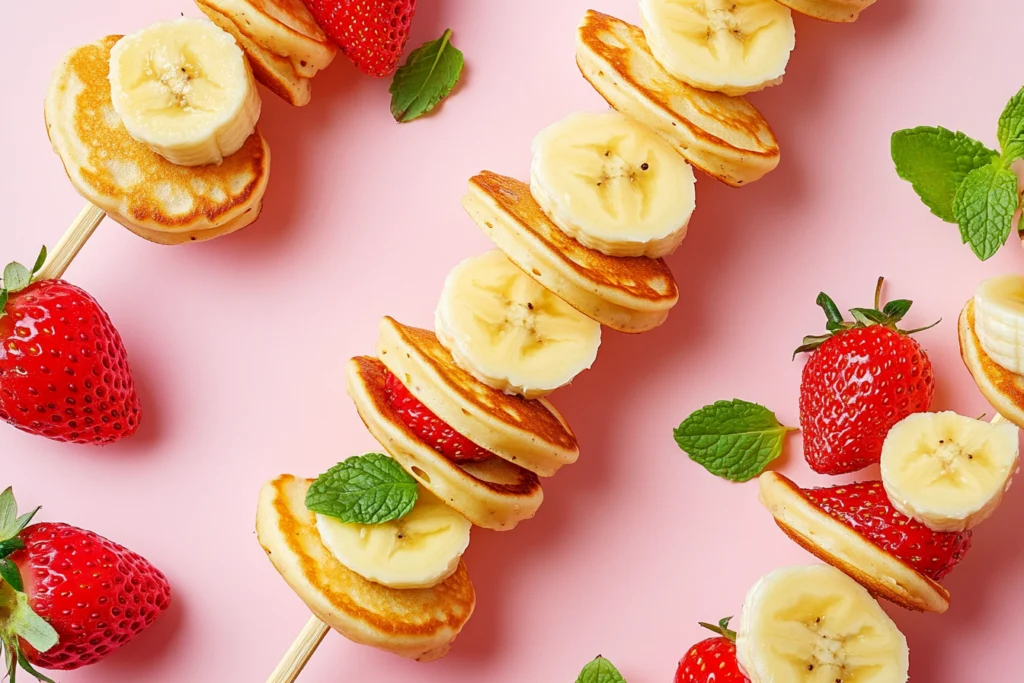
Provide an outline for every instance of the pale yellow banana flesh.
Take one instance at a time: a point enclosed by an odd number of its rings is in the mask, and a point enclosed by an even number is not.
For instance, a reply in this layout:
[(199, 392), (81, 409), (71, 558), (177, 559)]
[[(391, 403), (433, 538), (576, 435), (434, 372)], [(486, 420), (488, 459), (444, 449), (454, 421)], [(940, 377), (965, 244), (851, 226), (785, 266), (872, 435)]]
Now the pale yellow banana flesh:
[(975, 331), (983, 349), (993, 361), (1010, 372), (1024, 375), (1024, 276), (1011, 274), (993, 277), (981, 283), (975, 293)]

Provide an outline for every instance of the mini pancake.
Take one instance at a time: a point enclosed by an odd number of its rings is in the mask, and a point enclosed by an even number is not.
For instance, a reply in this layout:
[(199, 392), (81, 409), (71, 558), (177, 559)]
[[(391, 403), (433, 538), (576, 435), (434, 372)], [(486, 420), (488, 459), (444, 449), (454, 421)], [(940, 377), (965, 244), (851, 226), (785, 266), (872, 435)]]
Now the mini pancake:
[(386, 316), (380, 324), (380, 336), (377, 349), (379, 359), (421, 403), (457, 432), (476, 444), (510, 462), (543, 477), (553, 476), (560, 467), (577, 461), (579, 450), (575, 436), (557, 410), (545, 399), (529, 400), (498, 391), (484, 385), (456, 365), (450, 353), (442, 346), (433, 332), (405, 326)]
[(543, 492), (537, 475), (497, 456), (478, 462), (455, 463), (424, 442), (403, 422), (390, 403), (385, 387), (387, 369), (378, 359), (358, 356), (350, 360), (346, 369), (347, 390), (368, 430), (396, 461), (422, 485), (477, 526), (497, 530), (511, 530), (522, 520), (532, 518), (543, 501)]
[(535, 280), (587, 316), (615, 330), (630, 333), (638, 333), (653, 329), (664, 322), (679, 296), (677, 284), (665, 260), (642, 257), (612, 257), (584, 246), (561, 231), (547, 216), (531, 194), (529, 186), (516, 180), (485, 171), (469, 180), (469, 192), (463, 199), (463, 206), (476, 223), (515, 264)]
[(269, 559), (288, 584), (319, 619), (352, 641), (392, 652), (403, 657), (424, 661), (436, 660), (447, 654), (453, 642), (474, 611), (476, 598), (465, 564), (461, 562), (453, 575), (440, 584), (429, 589), (393, 589), (366, 580), (340, 563), (321, 541), (314, 514), (305, 507), (306, 492), (314, 481), (283, 475), (263, 486), (259, 496), (256, 523), (257, 536)]
[(56, 68), (44, 106), (49, 137), (73, 185), (84, 198), (106, 212), (113, 219), (148, 240), (166, 245), (213, 239), (248, 226), (259, 216), (270, 173), (270, 149), (257, 128), (239, 151), (218, 165), (183, 167), (172, 164), (129, 135), (112, 105), (108, 78), (110, 50), (121, 36), (110, 36), (100, 41), (71, 51)]
[(1024, 376), (1012, 372), (995, 363), (984, 350), (975, 331), (974, 302), (973, 297), (963, 308), (958, 323), (961, 357), (979, 389), (986, 399), (999, 413), (1019, 427), (1024, 428)]
[(612, 107), (658, 131), (692, 164), (706, 173), (732, 186), (740, 186), (758, 180), (777, 166), (780, 159), (779, 145), (768, 123), (757, 109), (743, 98), (700, 90), (674, 78), (655, 60), (641, 29), (613, 17), (591, 10), (586, 13), (577, 33), (577, 63), (584, 76)]
[(950, 595), (946, 589), (901, 560), (886, 552), (854, 529), (829, 515), (811, 502), (790, 479), (775, 472), (767, 472), (759, 478), (759, 500), (772, 514), (777, 524), (792, 540), (817, 557), (841, 570), (873, 593), (910, 610), (943, 613), (949, 608)]
[(814, 18), (835, 23), (847, 23), (856, 21), (859, 17), (860, 12), (874, 4), (877, 0), (776, 0), (793, 10)]

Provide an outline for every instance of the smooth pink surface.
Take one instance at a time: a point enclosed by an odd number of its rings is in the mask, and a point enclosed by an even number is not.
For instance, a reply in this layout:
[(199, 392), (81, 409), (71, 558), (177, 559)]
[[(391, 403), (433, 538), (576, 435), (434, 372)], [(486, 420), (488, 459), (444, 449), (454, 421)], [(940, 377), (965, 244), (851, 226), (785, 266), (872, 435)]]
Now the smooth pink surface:
[[(937, 368), (936, 408), (991, 414), (959, 360), (955, 322), (960, 307), (983, 277), (1022, 268), (1016, 243), (982, 265), (960, 243), (955, 229), (932, 217), (892, 169), (887, 147), (891, 131), (919, 123), (961, 128), (994, 144), (996, 119), (1021, 82), (1023, 10), (1018, 0), (881, 0), (854, 25), (829, 25), (797, 17), (798, 42), (784, 85), (753, 96), (780, 138), (784, 160), (776, 173), (741, 191), (699, 178), (697, 211), (684, 246), (670, 259), (683, 295), (666, 326), (636, 338), (607, 332), (598, 365), (555, 398), (580, 436), (583, 457), (545, 485), (546, 501), (537, 518), (509, 534), (475, 531), (467, 559), (478, 593), (477, 613), (446, 660), (419, 666), (329, 635), (300, 681), (567, 682), (598, 652), (614, 660), (631, 683), (670, 681), (679, 656), (703, 635), (695, 623), (739, 612), (746, 591), (762, 573), (812, 558), (783, 537), (757, 502), (755, 485), (733, 485), (713, 478), (677, 451), (670, 431), (689, 411), (716, 399), (738, 397), (765, 403), (794, 425), (801, 363), (789, 359), (801, 336), (824, 328), (813, 297), (824, 288), (845, 308), (868, 304), (875, 277), (888, 276), (891, 295), (916, 300), (909, 324), (944, 323), (921, 336)], [(211, 243), (173, 248), (155, 246), (106, 221), (67, 275), (101, 301), (126, 340), (146, 412), (138, 437), (108, 450), (65, 446), (0, 428), (3, 482), (13, 484), (23, 506), (44, 504), (42, 518), (86, 526), (134, 548), (164, 569), (175, 587), (175, 605), (150, 632), (101, 665), (57, 678), (77, 682), (263, 681), (309, 615), (264, 557), (253, 532), (255, 496), (262, 481), (283, 471), (314, 476), (347, 455), (375, 448), (344, 392), (341, 367), (349, 356), (372, 352), (381, 315), (428, 326), (445, 274), (460, 260), (490, 247), (458, 205), (467, 177), (483, 168), (527, 178), (532, 135), (573, 110), (604, 106), (573, 65), (573, 30), (589, 3), (582, 0), (422, 0), (411, 40), (416, 45), (452, 27), (468, 62), (463, 85), (434, 117), (398, 127), (389, 116), (387, 84), (359, 76), (342, 58), (315, 82), (313, 105), (297, 111), (266, 95), (262, 127), (273, 148), (273, 177), (261, 221), (243, 233)], [(41, 107), (51, 69), (65, 50), (109, 33), (131, 32), (155, 20), (196, 13), (187, 0), (9, 2), (0, 71), (4, 258), (31, 259), (41, 241), (53, 245), (81, 206), (46, 138)], [(910, 641), (913, 681), (1017, 680), (1024, 627), (1024, 544), (1019, 531), (1024, 499), (1015, 488), (998, 516), (978, 530), (973, 551), (947, 582), (954, 604), (944, 617), (890, 610)], [(793, 437), (783, 469), (802, 483), (813, 483)], [(597, 8), (636, 21), (633, 0), (600, 0)]]

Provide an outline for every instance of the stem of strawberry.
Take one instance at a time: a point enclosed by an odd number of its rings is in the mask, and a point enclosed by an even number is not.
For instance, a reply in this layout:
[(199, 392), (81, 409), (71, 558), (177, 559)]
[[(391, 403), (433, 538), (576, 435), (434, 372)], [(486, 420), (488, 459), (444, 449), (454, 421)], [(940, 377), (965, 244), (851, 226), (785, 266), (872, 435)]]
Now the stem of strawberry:
[(884, 277), (880, 276), (878, 279), (875, 290), (874, 299), (874, 306), (875, 310), (881, 310), (881, 296), (883, 288), (884, 282)]
[(728, 628), (729, 624), (733, 617), (727, 617), (720, 620), (716, 626), (705, 622), (698, 622), (700, 626), (711, 631), (732, 642), (735, 643), (737, 635), (736, 632)]

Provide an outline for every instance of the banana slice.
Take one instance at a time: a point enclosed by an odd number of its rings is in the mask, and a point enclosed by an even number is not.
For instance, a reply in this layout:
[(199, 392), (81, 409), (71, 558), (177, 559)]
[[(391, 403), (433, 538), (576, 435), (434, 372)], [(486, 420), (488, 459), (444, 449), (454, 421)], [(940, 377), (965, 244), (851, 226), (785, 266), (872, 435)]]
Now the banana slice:
[(482, 255), (468, 259), (455, 268), (447, 278), (435, 316), (435, 326), (438, 339), (451, 353), (456, 363), (484, 384), (504, 392), (534, 398), (545, 395), (566, 384), (595, 362), (601, 339), (601, 325), (579, 312), (526, 275), (499, 250), (492, 250)]
[(975, 331), (986, 354), (998, 365), (1015, 374), (1024, 374), (1024, 276), (1012, 274), (990, 278), (981, 283), (975, 292), (974, 301)]
[(317, 526), (322, 542), (342, 564), (369, 581), (396, 589), (428, 588), (443, 582), (455, 572), (469, 544), (471, 523), (427, 490), (420, 486), (418, 500), (412, 511), (400, 519), (377, 525), (346, 524), (335, 518), (316, 514)]
[(131, 136), (171, 162), (183, 166), (199, 166), (217, 163), (239, 151), (254, 130), (261, 112), (261, 103), (247, 59), (233, 37), (209, 21), (201, 19), (182, 18), (173, 21), (161, 22), (121, 39), (111, 50), (109, 76), (113, 106)]
[(914, 414), (896, 424), (887, 435), (881, 455), (881, 475), (886, 494), (896, 509), (933, 530), (941, 532), (960, 532), (974, 527), (989, 517), (999, 505), (1018, 467), (1019, 445), (1018, 428), (1011, 423), (1003, 421), (993, 424), (948, 412)]
[(909, 675), (909, 650), (905, 637), (867, 590), (835, 568), (825, 565), (781, 568), (763, 577), (749, 592), (744, 606), (736, 644), (740, 664), (752, 683), (906, 683)]
[(544, 130), (534, 139), (531, 172), (531, 192), (544, 211), (561, 230), (584, 245), (611, 256), (660, 258), (673, 252), (684, 238), (687, 224), (695, 207), (694, 175), (692, 169), (670, 144), (651, 129), (615, 111), (601, 113), (577, 112)]
[(847, 23), (855, 21), (859, 18), (860, 12), (874, 4), (877, 0), (776, 0), (793, 10), (814, 18), (835, 23)]
[(643, 26), (651, 51), (664, 68), (676, 77), (692, 86), (731, 95), (740, 95), (780, 83), (795, 44), (795, 29), (790, 9), (772, 0), (640, 0), (640, 7)]

